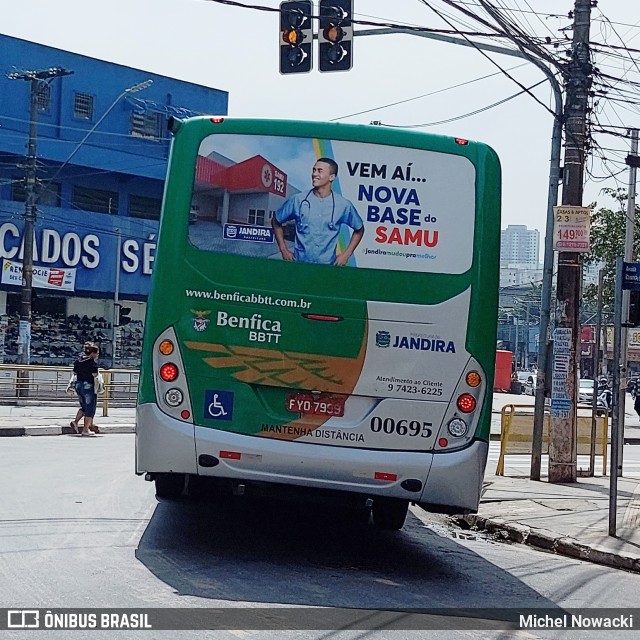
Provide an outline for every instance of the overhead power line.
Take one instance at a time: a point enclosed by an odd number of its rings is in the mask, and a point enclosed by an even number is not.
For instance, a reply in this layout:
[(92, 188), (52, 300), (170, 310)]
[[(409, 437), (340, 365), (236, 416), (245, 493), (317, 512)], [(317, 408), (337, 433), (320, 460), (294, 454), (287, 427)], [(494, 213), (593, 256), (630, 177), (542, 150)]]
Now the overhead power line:
[[(438, 94), (457, 88), (471, 84), (482, 80), (501, 75), (500, 71), (492, 73), (444, 88), (420, 95), (364, 110), (347, 115), (333, 118), (329, 121), (336, 121), (356, 116), (395, 106)], [(508, 69), (509, 71), (526, 66), (527, 62), (513, 67)]]
[(534, 85), (491, 104), (467, 113), (440, 121), (428, 123), (407, 125), (395, 125), (385, 124), (385, 126), (396, 128), (417, 128), (435, 126), (452, 122), (481, 113), (503, 104), (519, 96), (529, 92), (532, 89), (545, 83), (547, 79), (543, 79)]
[[(462, 37), (492, 64), (496, 67), (508, 78), (518, 86), (525, 92), (529, 94), (532, 98), (554, 117), (556, 116), (555, 112), (551, 109), (520, 82), (510, 74), (499, 64), (477, 46), (463, 34), (456, 31), (456, 33)], [(441, 14), (439, 10), (432, 6), (432, 4), (426, 0), (419, 0), (428, 7), (445, 22), (451, 26), (453, 26), (449, 20)], [(455, 4), (449, 0), (442, 0), (448, 4), (452, 4), (455, 8)], [(479, 18), (482, 23), (491, 26), (490, 24)], [(465, 13), (471, 13), (466, 10), (460, 9)]]
[[(365, 26), (378, 27), (394, 28), (419, 32), (432, 33), (454, 34), (463, 35), (460, 31), (456, 29), (451, 30), (430, 28), (385, 21), (373, 21), (354, 18), (351, 20), (352, 24)], [(273, 13), (281, 13), (281, 9), (277, 8), (241, 2), (237, 0), (206, 0), (204, 1), (230, 6), (258, 11)], [(506, 37), (499, 34), (494, 34), (472, 31), (474, 32), (464, 32), (464, 35), (472, 37)], [(311, 19), (319, 19), (320, 15), (312, 15)]]

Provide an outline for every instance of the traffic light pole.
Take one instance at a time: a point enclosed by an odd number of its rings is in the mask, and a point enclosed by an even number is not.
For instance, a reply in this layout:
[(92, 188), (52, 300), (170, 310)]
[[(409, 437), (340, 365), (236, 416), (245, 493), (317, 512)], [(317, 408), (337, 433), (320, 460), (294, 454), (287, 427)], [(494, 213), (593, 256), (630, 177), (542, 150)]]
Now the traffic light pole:
[(614, 334), (613, 357), (614, 361), (613, 374), (613, 396), (615, 404), (611, 422), (610, 486), (609, 490), (609, 536), (616, 536), (617, 494), (617, 479), (621, 471), (621, 466), (618, 454), (619, 450), (619, 435), (620, 397), (624, 398), (624, 391), (621, 387), (620, 370), (616, 363), (620, 362), (622, 349), (621, 344), (622, 302), (623, 258), (618, 255), (616, 262), (614, 321)]
[(562, 140), (562, 114), (563, 108), (561, 91), (558, 83), (554, 76), (549, 71), (549, 76), (555, 97), (555, 114), (553, 126), (550, 161), (550, 168), (548, 188), (542, 287), (541, 295), (540, 320), (534, 414), (530, 476), (532, 480), (540, 481), (544, 422), (546, 376), (547, 370), (549, 329), (551, 309), (554, 257), (553, 247), (554, 207), (557, 203), (559, 187)]
[[(626, 362), (623, 358), (624, 351), (622, 341), (626, 333), (626, 326), (639, 326), (638, 310), (640, 289), (639, 285), (640, 263), (626, 262), (620, 254), (616, 259), (614, 322), (613, 383), (614, 412), (612, 416), (611, 435), (611, 455), (609, 505), (609, 536), (616, 536), (617, 496), (617, 479), (622, 476), (623, 464), (622, 454), (624, 441), (624, 414), (627, 382), (623, 374), (626, 370)], [(632, 310), (628, 316), (624, 315), (622, 301), (625, 293), (633, 293)], [(635, 215), (635, 173), (630, 180), (629, 188), (630, 192), (631, 210)], [(627, 163), (632, 166), (640, 160), (635, 154), (627, 157)], [(634, 143), (631, 148), (637, 151), (637, 138), (634, 134)]]
[[(372, 29), (361, 29), (353, 32), (354, 37), (367, 36), (394, 35), (407, 35), (445, 42), (448, 43), (501, 54), (527, 60), (535, 63), (531, 57), (518, 50), (491, 44), (457, 38), (441, 34), (413, 30), (393, 27), (388, 28)], [(318, 37), (315, 33), (314, 39)]]
[[(621, 297), (623, 322), (620, 328), (621, 340), (620, 379), (620, 397), (615, 409), (618, 413), (618, 476), (622, 474), (625, 416), (626, 389), (628, 385), (628, 332), (627, 321), (629, 317), (630, 301), (630, 291), (623, 288)], [(635, 194), (637, 174), (637, 163), (630, 163), (625, 226), (624, 262), (629, 263), (633, 262), (633, 253), (635, 222)], [(638, 149), (638, 129), (631, 129), (631, 152), (629, 158), (637, 157)]]
[(537, 364), (538, 371), (536, 384), (531, 469), (531, 479), (540, 481), (545, 401), (545, 375), (547, 370), (548, 348), (548, 336), (551, 310), (554, 257), (553, 247), (554, 207), (557, 203), (558, 197), (562, 146), (563, 102), (562, 90), (553, 72), (540, 60), (520, 49), (511, 49), (497, 45), (461, 39), (446, 35), (396, 28), (357, 30), (353, 36), (369, 36), (399, 34), (415, 36), (483, 50), (526, 60), (536, 66), (546, 75), (554, 95), (554, 118), (551, 145), (546, 218), (545, 241), (540, 319), (539, 346)]
[(523, 57), (536, 66), (546, 75), (554, 95), (554, 118), (551, 145), (546, 220), (542, 287), (541, 296), (536, 385), (532, 441), (532, 451), (530, 477), (534, 480), (540, 481), (545, 407), (545, 390), (548, 386), (546, 379), (549, 352), (548, 341), (551, 307), (554, 258), (553, 243), (554, 221), (554, 208), (557, 203), (560, 178), (560, 168), (562, 144), (563, 100), (562, 90), (552, 70), (535, 56), (526, 53), (525, 44), (511, 35), (509, 26), (504, 23), (504, 19), (487, 3), (482, 3), (483, 7), (503, 29), (504, 33), (516, 44)]

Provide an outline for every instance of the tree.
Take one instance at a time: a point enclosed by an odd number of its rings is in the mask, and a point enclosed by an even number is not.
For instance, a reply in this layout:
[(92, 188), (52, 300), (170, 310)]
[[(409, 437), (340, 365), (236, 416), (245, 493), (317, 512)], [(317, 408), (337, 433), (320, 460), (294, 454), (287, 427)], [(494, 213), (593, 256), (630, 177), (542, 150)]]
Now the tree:
[[(604, 275), (603, 290), (603, 304), (613, 306), (614, 298), (615, 266), (616, 258), (624, 252), (627, 201), (628, 197), (626, 190), (619, 188), (615, 189), (605, 188), (602, 192), (613, 199), (615, 203), (614, 208), (601, 208), (596, 210), (594, 205), (591, 210), (591, 253), (585, 257), (585, 264), (602, 262)], [(635, 227), (633, 251), (634, 258), (640, 254), (640, 208), (636, 205), (634, 219)], [(583, 301), (594, 306), (597, 302), (597, 285), (588, 285), (583, 292)]]

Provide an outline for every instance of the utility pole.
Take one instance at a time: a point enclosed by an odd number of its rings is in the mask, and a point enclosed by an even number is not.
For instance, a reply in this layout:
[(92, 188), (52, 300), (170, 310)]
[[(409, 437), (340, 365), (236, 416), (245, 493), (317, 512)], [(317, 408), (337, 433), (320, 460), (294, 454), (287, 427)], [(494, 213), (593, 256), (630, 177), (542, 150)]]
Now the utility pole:
[(119, 317), (120, 305), (119, 301), (120, 283), (121, 256), (122, 246), (122, 235), (119, 227), (116, 231), (117, 231), (116, 269), (114, 295), (112, 330), (112, 347), (111, 368), (115, 368), (116, 363), (117, 333), (117, 328), (119, 324)]
[[(600, 354), (602, 319), (602, 304), (604, 280), (604, 272), (602, 268), (599, 270), (597, 296), (596, 326), (592, 357), (592, 365), (594, 384), (594, 391), (592, 399), (592, 413), (591, 434), (590, 453), (589, 476), (593, 477), (595, 465), (596, 442), (597, 434), (597, 412), (598, 392), (600, 373)], [(610, 405), (607, 409), (606, 419), (609, 420), (609, 413), (611, 408)], [(613, 400), (613, 393), (611, 397)]]
[(526, 309), (526, 325), (525, 342), (524, 363), (524, 367), (527, 371), (529, 368), (529, 350), (530, 328), (530, 302), (531, 301), (527, 300)]
[[(9, 73), (7, 78), (25, 80), (30, 83), (30, 110), (29, 133), (25, 166), (25, 188), (26, 192), (23, 237), (22, 278), (21, 299), (18, 344), (18, 363), (24, 365), (30, 364), (30, 347), (32, 308), (33, 254), (33, 244), (36, 214), (36, 205), (38, 193), (37, 184), (37, 163), (36, 148), (38, 101), (42, 92), (47, 90), (51, 82), (54, 78), (74, 73), (61, 68), (56, 67), (45, 69)], [(20, 370), (17, 376), (22, 379), (16, 384), (22, 396), (28, 395), (28, 371)]]
[[(630, 302), (630, 290), (622, 289), (622, 323), (620, 329), (621, 337), (620, 384), (615, 404), (618, 415), (618, 477), (622, 474), (625, 416), (626, 389), (628, 385), (628, 325)], [(625, 163), (629, 166), (629, 176), (625, 222), (624, 262), (629, 263), (634, 261), (633, 251), (634, 246), (636, 189), (637, 169), (639, 165), (638, 150), (638, 129), (631, 129), (631, 149)]]
[[(556, 339), (554, 343), (554, 374), (563, 371), (566, 376), (566, 388), (561, 402), (553, 403), (558, 395), (552, 393), (551, 421), (549, 455), (549, 483), (575, 482), (577, 478), (577, 364), (580, 346), (579, 313), (582, 278), (582, 262), (579, 252), (561, 251), (558, 258)], [(562, 197), (562, 205), (582, 206), (586, 137), (586, 120), (592, 71), (589, 46), (591, 0), (575, 0), (573, 37), (571, 59), (568, 65), (565, 110), (565, 155)], [(560, 353), (562, 344), (566, 353)]]

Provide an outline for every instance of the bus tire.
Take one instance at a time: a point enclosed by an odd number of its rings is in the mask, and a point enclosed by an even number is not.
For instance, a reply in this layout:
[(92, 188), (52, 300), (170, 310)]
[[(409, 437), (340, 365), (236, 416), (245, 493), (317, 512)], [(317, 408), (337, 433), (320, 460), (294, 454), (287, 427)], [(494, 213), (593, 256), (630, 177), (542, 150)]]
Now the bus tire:
[(372, 510), (373, 520), (374, 525), (378, 528), (386, 530), (399, 530), (403, 527), (406, 517), (408, 511), (409, 501), (395, 498), (378, 497), (374, 499)]
[(159, 498), (168, 499), (175, 499), (180, 498), (184, 490), (185, 478), (184, 474), (175, 473), (160, 473), (155, 475), (156, 496)]

